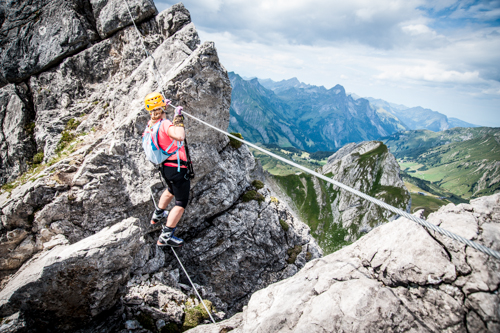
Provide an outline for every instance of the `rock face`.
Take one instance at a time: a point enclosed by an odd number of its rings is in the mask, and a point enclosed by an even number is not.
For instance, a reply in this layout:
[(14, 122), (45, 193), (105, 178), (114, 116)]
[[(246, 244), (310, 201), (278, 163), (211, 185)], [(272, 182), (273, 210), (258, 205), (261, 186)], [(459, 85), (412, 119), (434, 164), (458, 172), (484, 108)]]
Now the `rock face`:
[(0, 317), (9, 316), (22, 309), (24, 315), (37, 330), (42, 330), (55, 327), (62, 330), (74, 329), (83, 321), (111, 308), (115, 304), (117, 291), (123, 283), (127, 281), (130, 270), (134, 264), (134, 258), (142, 245), (140, 228), (134, 224), (140, 221), (135, 218), (130, 218), (105, 229), (98, 233), (72, 245), (58, 246), (49, 251), (43, 252), (39, 257), (34, 259), (22, 268), (0, 293)]
[[(326, 253), (331, 253), (356, 240), (362, 235), (377, 226), (396, 218), (395, 214), (381, 208), (331, 184), (306, 174), (275, 177), (280, 187), (288, 194), (303, 220), (307, 221), (320, 245)], [(346, 145), (330, 157), (327, 164), (323, 166), (321, 173), (335, 180), (403, 210), (409, 210), (411, 197), (399, 175), (400, 170), (397, 162), (394, 157), (383, 143), (376, 141), (370, 141), (357, 144), (353, 143)]]
[[(74, 0), (70, 1), (60, 0), (24, 1), (14, 0), (2, 2), (0, 6), (1, 27), (0, 32), (0, 57), (2, 64), (0, 75), (0, 84), (21, 82), (33, 75), (49, 68), (69, 56), (99, 42), (101, 38), (105, 38), (122, 28), (132, 23), (124, 0)], [(128, 0), (134, 21), (140, 22), (150, 18), (158, 13), (152, 0)]]
[(29, 162), (36, 152), (36, 146), (34, 138), (35, 115), (33, 106), (30, 97), (29, 87), (25, 84), (15, 85), (12, 84), (0, 89), (0, 161), (0, 183), (2, 184), (14, 179), (27, 170)]
[[(165, 310), (165, 301), (146, 301), (149, 311), (139, 309), (125, 296), (136, 293), (137, 282), (153, 281), (150, 275), (177, 271), (177, 279), (156, 279), (161, 291), (151, 291), (155, 296), (160, 292), (173, 302), (184, 302), (191, 291), (182, 287), (187, 281), (184, 275), (178, 276), (178, 264), (170, 252), (164, 253), (154, 246), (161, 226), (152, 227), (149, 222), (153, 206), (150, 191), (158, 198), (163, 189), (157, 171), (144, 157), (141, 137), (149, 117), (143, 110), (143, 98), (149, 92), (158, 90), (152, 60), (145, 57), (134, 27), (127, 24), (121, 1), (90, 1), (100, 37), (92, 37), (93, 44), (67, 52), (48, 68), (38, 63), (36, 52), (26, 53), (31, 67), (29, 81), (0, 87), (3, 127), (17, 129), (4, 134), (1, 152), (8, 151), (1, 168), (6, 180), (12, 181), (12, 170), (24, 171), (20, 165), (36, 153), (41, 159), (0, 193), (0, 272), (3, 316), (12, 315), (20, 329), (45, 331), (43, 311), (58, 322), (59, 330), (72, 330), (71, 322), (81, 323), (87, 332), (125, 328), (123, 318), (140, 331), (153, 319), (165, 324), (181, 325), (179, 311), (188, 311), (190, 307), (180, 305), (171, 313)], [(196, 176), (191, 183), (190, 202), (176, 234), (187, 242), (179, 255), (194, 281), (207, 291), (204, 295), (221, 311), (232, 313), (241, 309), (253, 291), (294, 274), (308, 261), (321, 256), (321, 252), (304, 224), (294, 220), (290, 213), (259, 183), (251, 184), (261, 173), (247, 147), (232, 148), (227, 137), (187, 118), (185, 123)], [(222, 129), (228, 128), (231, 89), (227, 73), (219, 62), (214, 43), (201, 43), (189, 13), (180, 3), (165, 11), (138, 24), (148, 49), (153, 55), (164, 79), (162, 88), (175, 105), (182, 105), (186, 111)], [(123, 233), (141, 234), (128, 240), (130, 261), (116, 268), (116, 274), (107, 275), (106, 265), (91, 266), (92, 260), (106, 254), (99, 242), (102, 230), (110, 230), (131, 219), (135, 222)], [(76, 300), (66, 286), (74, 279), (78, 287), (88, 278), (90, 291)], [(152, 2), (130, 2), (138, 19), (148, 17)], [(19, 156), (9, 152), (11, 143), (31, 147), (29, 152)], [(61, 275), (67, 265), (78, 266), (78, 277)], [(70, 258), (65, 253), (74, 247), (80, 249), (81, 244), (88, 244), (88, 249)], [(49, 21), (54, 19), (47, 10), (57, 2), (38, 12)], [(33, 124), (31, 133), (19, 131), (19, 124)], [(41, 287), (48, 284), (57, 299), (50, 298)], [(26, 288), (35, 288), (30, 299), (22, 300)], [(16, 4), (27, 13), (36, 8), (29, 4)], [(40, 23), (30, 15), (26, 19), (30, 27)], [(25, 43), (32, 32), (30, 28), (19, 39)], [(141, 290), (141, 297), (149, 298), (149, 290)], [(64, 5), (80, 8), (77, 0)], [(134, 284), (124, 287), (131, 275)], [(59, 38), (56, 27), (50, 33)], [(53, 277), (44, 275), (45, 271), (55, 273)], [(118, 250), (116, 261), (123, 255)]]
[(33, 74), (41, 71), (55, 64), (64, 58), (87, 47), (92, 42), (98, 40), (98, 35), (95, 29), (95, 21), (91, 13), (89, 1), (79, 0), (71, 1), (59, 0), (27, 1), (13, 0), (0, 3), (0, 16), (1, 20), (0, 37), (0, 55), (2, 66), (0, 74), (0, 82), (2, 86), (9, 82), (20, 82), (26, 80)]
[[(358, 144), (350, 143), (329, 157), (327, 164), (323, 166), (322, 173), (326, 175), (330, 174), (333, 179), (403, 210), (410, 210), (410, 196), (399, 174), (400, 170), (397, 161), (382, 142), (372, 141)], [(381, 209), (373, 203), (369, 203), (355, 195), (341, 189), (338, 198), (338, 204), (334, 210), (334, 215), (338, 217), (337, 221), (342, 224), (345, 229), (356, 223), (359, 232), (367, 232), (377, 225), (395, 218), (394, 213)]]
[[(135, 22), (140, 22), (157, 14), (157, 11), (153, 1), (147, 0), (128, 1), (110, 0), (91, 0), (92, 11), (95, 19), (97, 30), (101, 38), (105, 38), (124, 27), (132, 23), (130, 17), (131, 13)], [(130, 7), (130, 15), (128, 11), (127, 2)]]
[[(256, 192), (261, 194), (262, 202), (254, 200), (246, 202), (244, 194), (243, 201), (231, 206), (228, 210), (201, 223), (193, 217), (190, 233), (191, 242), (185, 246), (180, 254), (181, 260), (188, 265), (188, 273), (202, 284), (210, 286), (223, 303), (217, 307), (232, 314), (244, 306), (253, 292), (271, 283), (293, 275), (308, 261), (321, 256), (321, 251), (309, 233), (309, 228), (301, 222), (296, 220), (283, 204), (270, 195), (270, 190), (266, 187)], [(209, 195), (203, 197), (202, 200), (212, 200), (217, 197)], [(247, 193), (251, 193), (257, 189), (250, 189)], [(175, 259), (171, 258), (172, 265)]]
[[(333, 332), (337, 331), (350, 332), (370, 331), (397, 332), (417, 331), (422, 332), (498, 332), (500, 328), (500, 298), (497, 293), (500, 283), (500, 262), (494, 258), (427, 230), (403, 217), (376, 228), (355, 243), (333, 254), (310, 262), (295, 276), (272, 285), (255, 293), (243, 313), (215, 325), (200, 326), (189, 332), (227, 332), (230, 328), (234, 332)], [(428, 217), (431, 222), (498, 251), (500, 247), (500, 194), (472, 200), (471, 204), (447, 205)]]
[[(64, 60), (58, 67), (31, 78), (34, 108), (36, 115), (35, 138), (44, 153), (46, 163), (28, 177), (26, 183), (18, 182), (12, 192), (3, 194), (1, 203), (2, 237), (8, 244), (2, 242), (2, 272), (15, 270), (34, 253), (43, 249), (43, 244), (56, 235), (63, 235), (74, 243), (130, 216), (137, 216), (143, 221), (147, 220), (144, 209), (149, 210), (151, 206), (148, 186), (158, 181), (151, 182), (152, 168), (143, 156), (140, 139), (148, 117), (140, 111), (142, 106), (142, 95), (154, 89), (153, 73), (147, 72), (150, 61), (141, 62), (143, 56), (131, 47), (128, 54), (124, 47), (127, 43), (126, 34), (131, 41), (134, 32), (131, 27), (123, 31), (83, 52)], [(202, 45), (194, 52), (178, 40), (183, 38), (194, 48), (199, 40), (184, 6), (175, 6), (144, 25), (151, 31), (158, 31), (150, 38), (159, 42), (176, 32), (169, 28), (176, 25), (179, 31), (160, 47), (174, 49), (169, 53), (162, 49), (157, 59), (159, 66), (168, 69), (186, 60), (174, 82), (178, 80), (184, 84), (199, 76), (200, 87), (210, 79), (215, 85), (220, 79), (224, 82), (224, 72), (218, 63), (213, 44)], [(223, 113), (225, 96), (229, 96), (229, 90), (220, 90), (218, 96), (211, 92), (191, 95), (180, 102), (196, 108), (202, 101), (223, 101), (212, 109)], [(209, 133), (203, 138), (219, 149), (227, 142), (227, 138)], [(131, 58), (113, 58), (118, 48), (123, 50), (121, 54)], [(194, 145), (198, 144), (201, 135), (193, 136)], [(217, 125), (223, 127), (223, 117), (218, 117)], [(194, 66), (207, 67), (202, 74)], [(61, 139), (64, 135), (73, 139), (68, 142)], [(177, 11), (184, 20), (175, 20)], [(203, 108), (194, 109), (202, 112), (208, 109), (208, 104)], [(93, 63), (101, 66), (89, 71)], [(203, 58), (209, 66), (199, 64)], [(200, 178), (204, 175), (201, 170), (197, 170)], [(74, 130), (68, 129), (68, 124), (73, 124)], [(215, 116), (207, 116), (210, 122)], [(135, 91), (142, 88), (145, 93)], [(183, 76), (191, 76), (187, 81)], [(195, 154), (194, 159), (202, 157)], [(216, 66), (210, 66), (215, 60)]]

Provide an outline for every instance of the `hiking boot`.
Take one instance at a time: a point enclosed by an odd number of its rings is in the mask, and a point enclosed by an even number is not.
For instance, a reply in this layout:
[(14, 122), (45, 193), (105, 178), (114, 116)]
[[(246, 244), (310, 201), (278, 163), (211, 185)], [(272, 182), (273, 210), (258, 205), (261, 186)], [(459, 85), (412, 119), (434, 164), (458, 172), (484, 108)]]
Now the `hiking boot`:
[(159, 213), (155, 210), (151, 219), (150, 223), (154, 225), (155, 224), (160, 222), (167, 217), (169, 213), (167, 210), (163, 210), (163, 212)]
[(179, 238), (174, 236), (175, 228), (164, 227), (161, 233), (157, 242), (157, 245), (161, 247), (168, 246), (174, 247), (178, 247), (183, 246), (184, 242), (183, 240)]

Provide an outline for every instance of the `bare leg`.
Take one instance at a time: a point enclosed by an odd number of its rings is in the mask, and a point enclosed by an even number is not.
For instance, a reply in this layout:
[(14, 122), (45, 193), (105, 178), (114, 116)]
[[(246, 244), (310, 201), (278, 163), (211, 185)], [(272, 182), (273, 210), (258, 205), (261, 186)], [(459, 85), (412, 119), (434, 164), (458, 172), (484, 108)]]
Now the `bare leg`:
[(158, 203), (158, 208), (162, 209), (166, 209), (174, 197), (173, 193), (172, 195), (168, 190), (165, 190), (162, 194)]
[(176, 226), (183, 214), (185, 209), (184, 208), (179, 206), (175, 206), (170, 212), (167, 219), (167, 223), (166, 226), (171, 228), (175, 228)]
[[(175, 205), (169, 213), (167, 220), (166, 226), (167, 226), (171, 228), (177, 227), (176, 226), (182, 216), (184, 212), (184, 208)], [(165, 190), (161, 196), (159, 201), (158, 206), (161, 209), (166, 209), (174, 197), (173, 193), (172, 195), (168, 190)]]

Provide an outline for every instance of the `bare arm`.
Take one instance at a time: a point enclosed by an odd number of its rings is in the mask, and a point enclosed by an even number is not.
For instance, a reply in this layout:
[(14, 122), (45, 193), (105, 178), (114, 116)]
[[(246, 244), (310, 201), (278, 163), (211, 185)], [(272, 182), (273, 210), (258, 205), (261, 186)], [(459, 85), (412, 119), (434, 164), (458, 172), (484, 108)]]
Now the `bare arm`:
[(185, 137), (185, 131), (184, 127), (170, 126), (167, 132), (168, 135), (171, 139), (179, 141), (184, 141)]

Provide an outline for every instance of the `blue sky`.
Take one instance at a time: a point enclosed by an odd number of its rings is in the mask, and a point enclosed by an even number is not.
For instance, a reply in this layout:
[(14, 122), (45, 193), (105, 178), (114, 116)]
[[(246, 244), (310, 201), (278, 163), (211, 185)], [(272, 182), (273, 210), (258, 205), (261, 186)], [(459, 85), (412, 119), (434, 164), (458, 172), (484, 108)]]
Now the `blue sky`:
[[(422, 106), (475, 124), (500, 127), (500, 1), (408, 0), (357, 0), (343, 1), (321, 0), (186, 0), (182, 2), (189, 11), (202, 41), (214, 41), (221, 61), (225, 68), (246, 77), (270, 78), (276, 81), (297, 77), (300, 81), (329, 88), (341, 83), (347, 91), (361, 96), (381, 98), (387, 101), (408, 106)], [(176, 2), (154, 0), (160, 12)]]

